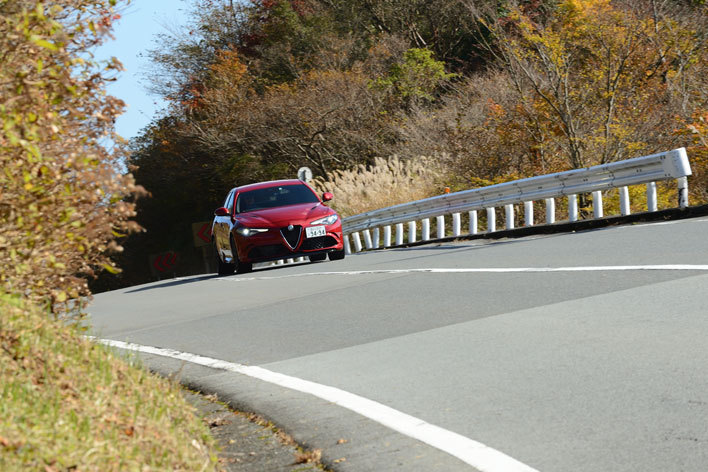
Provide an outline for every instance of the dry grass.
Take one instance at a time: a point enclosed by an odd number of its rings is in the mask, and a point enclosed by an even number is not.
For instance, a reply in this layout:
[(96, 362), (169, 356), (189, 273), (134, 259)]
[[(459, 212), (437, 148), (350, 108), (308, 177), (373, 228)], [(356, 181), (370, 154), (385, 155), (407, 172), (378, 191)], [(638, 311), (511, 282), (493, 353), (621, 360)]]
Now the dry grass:
[(154, 470), (215, 471), (216, 457), (210, 452), (214, 445), (207, 429), (183, 398), (178, 387), (120, 359), (104, 347), (83, 338), (80, 328), (57, 321), (20, 300), (0, 292), (0, 471), (26, 470), (61, 471), (71, 470), (92, 471)]
[(386, 159), (377, 157), (374, 165), (368, 166), (361, 165), (353, 169), (328, 173), (327, 178), (316, 178), (313, 184), (319, 192), (330, 191), (336, 196), (331, 205), (344, 217), (350, 216), (372, 210), (417, 200), (444, 193), (444, 186), (440, 184), (442, 172), (437, 160), (425, 157), (406, 160), (393, 156)]

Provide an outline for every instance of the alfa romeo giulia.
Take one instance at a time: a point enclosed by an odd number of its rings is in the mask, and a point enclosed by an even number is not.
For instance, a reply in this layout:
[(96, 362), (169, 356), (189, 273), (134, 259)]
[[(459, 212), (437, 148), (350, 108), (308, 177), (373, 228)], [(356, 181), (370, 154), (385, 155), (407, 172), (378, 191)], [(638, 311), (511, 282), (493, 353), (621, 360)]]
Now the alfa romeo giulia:
[(334, 197), (328, 191), (320, 197), (310, 186), (299, 180), (282, 180), (252, 184), (232, 189), (227, 196), (222, 207), (215, 209), (212, 227), (213, 245), (219, 275), (252, 271), (252, 263), (307, 256), (311, 261), (336, 260), (345, 258), (341, 221), (336, 211), (323, 204)]

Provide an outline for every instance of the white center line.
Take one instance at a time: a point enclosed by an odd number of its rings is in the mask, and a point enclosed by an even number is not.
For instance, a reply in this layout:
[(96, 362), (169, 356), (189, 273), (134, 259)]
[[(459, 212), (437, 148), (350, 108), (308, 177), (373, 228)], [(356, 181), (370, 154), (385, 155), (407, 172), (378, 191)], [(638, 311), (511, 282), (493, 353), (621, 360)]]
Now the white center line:
[(561, 272), (591, 272), (614, 271), (708, 271), (708, 265), (672, 264), (674, 265), (642, 265), (608, 266), (552, 267), (501, 268), (428, 268), (406, 269), (388, 269), (353, 271), (325, 272), (316, 272), (284, 275), (280, 276), (238, 277), (219, 277), (214, 280), (235, 282), (259, 280), (272, 280), (301, 277), (320, 276), (355, 275), (390, 274), (439, 273), (538, 273)]
[(482, 472), (538, 472), (538, 471), (490, 447), (461, 435), (434, 425), (374, 401), (337, 388), (274, 372), (260, 367), (244, 365), (173, 350), (104, 339), (98, 339), (102, 344), (123, 349), (168, 357), (212, 368), (241, 374), (297, 391), (309, 394), (348, 409), (405, 435), (418, 440), (447, 453), (476, 468)]

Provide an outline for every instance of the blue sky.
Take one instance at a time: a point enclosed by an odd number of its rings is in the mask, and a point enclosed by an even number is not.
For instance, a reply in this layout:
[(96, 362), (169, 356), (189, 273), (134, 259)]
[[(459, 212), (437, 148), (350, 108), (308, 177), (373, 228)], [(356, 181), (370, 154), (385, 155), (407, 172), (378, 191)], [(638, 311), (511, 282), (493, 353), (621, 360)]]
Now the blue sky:
[(94, 52), (97, 59), (107, 59), (113, 56), (117, 57), (123, 64), (125, 71), (120, 74), (117, 81), (108, 84), (108, 92), (126, 102), (128, 106), (124, 114), (119, 117), (116, 123), (117, 133), (127, 139), (135, 137), (141, 129), (148, 125), (158, 110), (164, 107), (165, 103), (158, 97), (149, 95), (145, 89), (147, 81), (145, 75), (149, 62), (147, 58), (139, 56), (155, 46), (157, 33), (165, 33), (186, 23), (189, 4), (188, 0), (132, 0), (129, 5), (119, 12), (122, 18), (115, 23), (114, 34), (115, 40), (107, 42)]

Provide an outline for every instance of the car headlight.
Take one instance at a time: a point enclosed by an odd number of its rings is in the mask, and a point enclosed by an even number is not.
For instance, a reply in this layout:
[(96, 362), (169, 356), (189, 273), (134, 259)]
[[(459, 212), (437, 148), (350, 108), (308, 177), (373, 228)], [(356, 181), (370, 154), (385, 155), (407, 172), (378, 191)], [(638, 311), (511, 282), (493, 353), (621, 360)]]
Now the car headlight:
[(262, 233), (268, 231), (268, 229), (262, 228), (254, 228), (240, 227), (235, 231), (242, 236), (247, 237), (251, 236), (255, 234)]
[(337, 220), (338, 219), (338, 215), (336, 214), (332, 214), (328, 216), (311, 222), (310, 225), (329, 225), (334, 224)]

